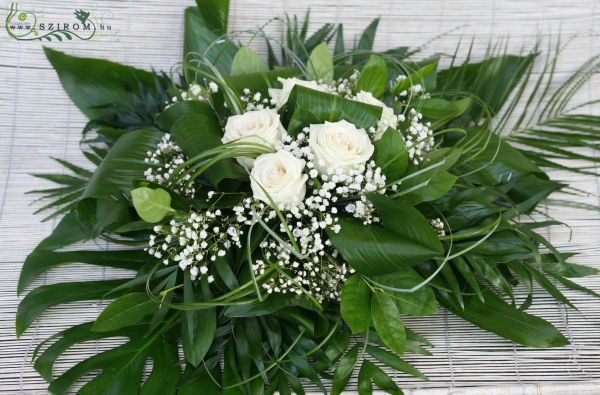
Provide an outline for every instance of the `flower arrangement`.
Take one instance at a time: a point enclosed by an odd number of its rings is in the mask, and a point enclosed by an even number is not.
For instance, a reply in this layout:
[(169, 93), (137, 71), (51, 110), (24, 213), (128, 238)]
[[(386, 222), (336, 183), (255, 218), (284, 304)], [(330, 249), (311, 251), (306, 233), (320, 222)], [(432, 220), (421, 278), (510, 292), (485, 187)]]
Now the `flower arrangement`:
[[(247, 46), (238, 46), (227, 32), (228, 1), (198, 0), (198, 6), (185, 12), (184, 60), (178, 76), (149, 72), (102, 60), (72, 57), (46, 47), (46, 53), (71, 99), (90, 120), (83, 132), (82, 151), (95, 170), (60, 161), (72, 174), (36, 174), (60, 186), (36, 192), (51, 201), (40, 210), (55, 209), (49, 217), (62, 217), (54, 231), (25, 259), (18, 287), (20, 293), (45, 271), (73, 262), (132, 270), (136, 273), (122, 279), (60, 283), (36, 287), (23, 298), (17, 313), (17, 335), (22, 334), (47, 308), (66, 302), (101, 299), (111, 301), (95, 320), (63, 330), (40, 344), (34, 352), (34, 366), (49, 383), (51, 393), (63, 394), (89, 372), (100, 372), (85, 383), (78, 393), (221, 394), (303, 393), (307, 381), (339, 395), (357, 372), (359, 393), (370, 394), (375, 386), (394, 395), (402, 392), (380, 365), (424, 379), (424, 375), (404, 359), (405, 352), (427, 354), (428, 341), (405, 325), (402, 317), (435, 314), (439, 306), (499, 336), (530, 347), (560, 347), (569, 342), (551, 323), (525, 312), (533, 302), (536, 283), (560, 303), (573, 307), (560, 288), (598, 295), (567, 278), (597, 274), (596, 269), (568, 262), (571, 255), (560, 252), (536, 230), (561, 223), (551, 220), (536, 221), (531, 215), (552, 192), (569, 190), (568, 185), (550, 179), (543, 169), (555, 168), (593, 175), (588, 167), (564, 163), (572, 159), (598, 162), (597, 157), (576, 153), (578, 146), (598, 151), (598, 116), (579, 114), (570, 105), (571, 97), (598, 67), (593, 59), (554, 92), (549, 88), (556, 56), (550, 56), (530, 95), (524, 95), (539, 48), (520, 56), (491, 52), (485, 59), (440, 67), (438, 57), (413, 62), (418, 51), (403, 47), (377, 52), (372, 50), (378, 19), (368, 26), (353, 49), (345, 49), (342, 26), (328, 24), (308, 36), (308, 13), (303, 24), (288, 18), (285, 44), (258, 30), (254, 34), (267, 40), (268, 63)], [(106, 338), (127, 338), (121, 345), (86, 359), (57, 376), (52, 372), (55, 360), (75, 344)], [(102, 251), (69, 248), (80, 241), (101, 238), (119, 248)], [(514, 296), (517, 285), (528, 291), (525, 301)], [(144, 375), (148, 360), (153, 367)]]

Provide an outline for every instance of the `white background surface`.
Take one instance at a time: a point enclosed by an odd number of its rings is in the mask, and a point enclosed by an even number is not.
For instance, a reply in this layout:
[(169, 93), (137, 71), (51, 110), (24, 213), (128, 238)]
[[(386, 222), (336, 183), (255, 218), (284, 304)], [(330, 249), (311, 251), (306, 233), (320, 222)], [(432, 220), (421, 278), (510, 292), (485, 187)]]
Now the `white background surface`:
[[(66, 326), (93, 319), (101, 308), (100, 304), (78, 303), (52, 309), (17, 342), (14, 333), (14, 317), (19, 299), (15, 291), (20, 267), (27, 254), (54, 226), (53, 222), (40, 223), (41, 217), (31, 215), (40, 205), (26, 191), (48, 185), (28, 175), (32, 172), (61, 171), (49, 155), (83, 164), (78, 145), (81, 130), (85, 123), (84, 117), (69, 101), (44, 56), (41, 42), (20, 42), (9, 39), (3, 25), (0, 34), (0, 393), (45, 393), (46, 385), (29, 364), (34, 344)], [(565, 40), (573, 38), (558, 66), (557, 81), (562, 82), (580, 64), (593, 55), (599, 54), (600, 2), (592, 0), (572, 1), (524, 1), (430, 0), (426, 1), (360, 0), (317, 1), (231, 0), (230, 31), (254, 27), (286, 12), (302, 14), (310, 5), (313, 29), (326, 22), (345, 22), (344, 31), (348, 43), (376, 16), (382, 17), (376, 40), (376, 49), (384, 49), (403, 45), (418, 46), (445, 32), (452, 31), (425, 48), (423, 54), (452, 53), (461, 36), (466, 43), (476, 37), (475, 57), (481, 57), (489, 38), (511, 38), (509, 47), (515, 51), (533, 46), (537, 37), (556, 38), (559, 30)], [(525, 349), (480, 330), (443, 312), (425, 319), (409, 319), (409, 325), (431, 341), (433, 356), (410, 358), (432, 381), (423, 382), (400, 375), (395, 378), (406, 389), (441, 389), (435, 393), (467, 393), (454, 389), (472, 386), (513, 384), (512, 392), (507, 388), (495, 393), (537, 393), (539, 387), (525, 384), (561, 381), (573, 382), (565, 386), (544, 387), (544, 393), (600, 393), (599, 387), (589, 384), (575, 386), (575, 382), (600, 379), (600, 306), (598, 301), (572, 292), (566, 293), (579, 308), (581, 313), (566, 310), (540, 292), (531, 311), (551, 321), (571, 339), (572, 346), (550, 350)], [(53, 1), (29, 0), (20, 3), (20, 8), (59, 18), (72, 14), (74, 7), (92, 11), (112, 26), (112, 35), (100, 35), (97, 41), (50, 42), (52, 48), (81, 56), (101, 57), (139, 67), (167, 70), (182, 57), (183, 7), (193, 5), (194, 1), (86, 1)], [(572, 239), (567, 228), (552, 228), (549, 232), (551, 239), (566, 250), (582, 252), (576, 262), (600, 267), (600, 216), (596, 213), (570, 209), (550, 208), (548, 213), (572, 226)], [(55, 282), (109, 278), (120, 275), (117, 271), (70, 266), (50, 273), (39, 280), (36, 285)], [(577, 201), (600, 206), (598, 178), (555, 173), (556, 177), (590, 193)], [(106, 345), (91, 343), (59, 362), (57, 369), (62, 371), (85, 353), (99, 351)], [(597, 79), (582, 90), (579, 99), (600, 98), (600, 84)], [(582, 280), (582, 284), (600, 292), (600, 280), (596, 277)], [(283, 29), (280, 21), (274, 21), (266, 29), (278, 37)], [(10, 5), (0, 3), (3, 20)], [(253, 46), (264, 53), (263, 42), (254, 42)], [(473, 389), (469, 394), (482, 393)]]

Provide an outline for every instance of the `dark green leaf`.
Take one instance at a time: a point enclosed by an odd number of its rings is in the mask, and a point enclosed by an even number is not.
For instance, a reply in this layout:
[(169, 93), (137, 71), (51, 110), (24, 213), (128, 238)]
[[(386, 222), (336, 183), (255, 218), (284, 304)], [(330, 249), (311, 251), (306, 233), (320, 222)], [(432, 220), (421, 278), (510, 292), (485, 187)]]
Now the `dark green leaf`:
[(342, 393), (346, 386), (351, 376), (357, 361), (359, 345), (357, 344), (352, 347), (340, 360), (335, 370), (332, 384), (331, 395), (338, 395)]
[(394, 369), (422, 379), (427, 380), (426, 376), (413, 366), (398, 356), (388, 351), (378, 347), (368, 345), (366, 349), (369, 354), (378, 360), (382, 363)]
[(369, 328), (371, 321), (371, 293), (369, 288), (360, 275), (355, 274), (348, 279), (342, 288), (341, 295), (340, 312), (342, 317), (353, 333), (358, 333), (364, 331)]
[[(355, 49), (359, 52), (353, 56), (352, 63), (357, 64), (367, 60), (369, 56), (368, 52), (371, 51), (374, 43), (375, 36), (379, 21), (378, 17), (371, 22), (363, 32)], [(361, 52), (366, 52), (368, 53), (359, 53)]]
[(112, 251), (66, 251), (58, 252), (38, 250), (34, 250), (26, 259), (21, 270), (17, 291), (19, 293), (36, 278), (43, 273), (54, 267), (65, 264), (74, 263), (81, 263), (125, 269), (136, 270), (149, 259), (147, 252), (140, 250)]
[(227, 29), (229, 9), (229, 0), (196, 0), (197, 6), (208, 27), (217, 35), (223, 35), (227, 33)]
[(44, 51), (48, 59), (58, 74), (64, 89), (77, 107), (90, 119), (96, 119), (115, 113), (114, 106), (131, 107), (131, 102), (129, 92), (141, 83), (152, 89), (155, 85), (154, 75), (149, 72), (101, 59), (82, 58), (70, 56), (45, 46)]
[(465, 299), (464, 311), (444, 292), (438, 291), (438, 301), (445, 307), (458, 316), (486, 330), (505, 338), (526, 346), (538, 348), (559, 347), (569, 344), (568, 340), (550, 323), (540, 318), (523, 312), (505, 302), (491, 291), (487, 290), (483, 292), (485, 303), (475, 296)]
[(327, 233), (334, 246), (338, 249), (346, 261), (360, 273), (371, 276), (395, 272), (416, 265), (441, 253), (411, 240), (405, 239), (396, 233), (376, 225), (365, 225), (359, 221), (340, 217), (339, 222), (341, 229), (339, 233), (327, 230)]
[(17, 336), (20, 336), (33, 322), (38, 317), (46, 310), (51, 307), (61, 304), (77, 301), (92, 300), (103, 299), (106, 293), (125, 282), (127, 280), (105, 280), (101, 281), (93, 281), (81, 282), (61, 283), (41, 286), (28, 293), (18, 306), (16, 320), (16, 328)]
[[(209, 24), (204, 17), (207, 14), (201, 12), (196, 8), (188, 7), (185, 11), (184, 18), (185, 22), (184, 33), (184, 60), (188, 62), (193, 59), (204, 58), (217, 67), (220, 71), (229, 73), (233, 59), (237, 51), (237, 46), (231, 41), (225, 38), (221, 38), (221, 32), (215, 33), (213, 30), (216, 24)], [(213, 0), (201, 0), (212, 2), (218, 3)]]
[(384, 133), (381, 138), (373, 143), (375, 148), (373, 158), (384, 174), (388, 183), (399, 179), (405, 175), (408, 167), (408, 153), (403, 139), (399, 132), (393, 129), (389, 128)]
[[(291, 92), (282, 114), (283, 122), (289, 125), (288, 132), (293, 133), (298, 133), (304, 127), (316, 122), (324, 123), (326, 121), (335, 122), (343, 119), (355, 125), (359, 128), (363, 128), (367, 129), (377, 124), (381, 116), (382, 107), (374, 106), (343, 98), (339, 96), (325, 93), (301, 86), (295, 85)], [(306, 120), (299, 118), (293, 113), (300, 108), (313, 115), (313, 117)]]
[[(200, 310), (183, 312), (182, 323), (182, 327), (183, 349), (186, 360), (196, 367), (201, 363), (212, 344), (216, 329), (216, 310), (214, 308)], [(201, 284), (204, 290), (195, 289), (187, 271), (184, 278), (184, 303), (190, 303), (210, 298), (210, 292), (206, 284)]]
[(372, 93), (374, 97), (381, 98), (387, 85), (388, 77), (387, 65), (384, 59), (378, 55), (372, 55), (362, 70), (356, 83), (356, 87), (357, 91), (368, 91)]
[(155, 302), (149, 299), (147, 293), (130, 293), (118, 298), (105, 308), (96, 320), (94, 325), (91, 331), (106, 332), (117, 330), (121, 328), (134, 325), (139, 323), (147, 316), (156, 310), (157, 306)]
[(406, 337), (405, 328), (399, 311), (393, 299), (384, 292), (375, 292), (372, 299), (371, 309), (373, 324), (379, 336), (388, 347), (399, 354), (404, 352), (406, 344)]
[(154, 151), (163, 134), (153, 130), (139, 130), (141, 131), (130, 132), (119, 138), (102, 162), (92, 177), (84, 192), (83, 197), (87, 198), (91, 197), (101, 199), (110, 199), (120, 195), (128, 193), (132, 187), (133, 180), (141, 178), (148, 165), (144, 160), (148, 151)]

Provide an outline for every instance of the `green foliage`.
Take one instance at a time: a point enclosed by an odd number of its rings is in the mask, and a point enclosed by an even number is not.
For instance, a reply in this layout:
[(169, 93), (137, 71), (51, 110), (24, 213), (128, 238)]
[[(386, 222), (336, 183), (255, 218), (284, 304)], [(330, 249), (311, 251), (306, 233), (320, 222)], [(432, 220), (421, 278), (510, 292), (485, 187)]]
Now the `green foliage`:
[(268, 67), (256, 52), (250, 48), (246, 46), (242, 46), (238, 51), (235, 56), (232, 63), (230, 76), (234, 76), (237, 75), (255, 73), (259, 73), (268, 71)]
[(154, 223), (161, 221), (167, 214), (174, 211), (171, 207), (171, 197), (169, 193), (161, 188), (153, 189), (145, 187), (140, 187), (131, 191), (132, 200), (137, 213), (144, 221)]
[(307, 71), (309, 79), (326, 82), (331, 82), (333, 79), (333, 72), (334, 72), (332, 59), (329, 53), (328, 47), (326, 43), (322, 43), (312, 50), (307, 63), (308, 69)]
[(114, 301), (104, 309), (96, 320), (91, 330), (99, 332), (108, 332), (135, 325), (139, 323), (156, 309), (156, 304), (144, 293), (130, 293), (123, 296)]
[(374, 97), (378, 98), (382, 97), (388, 82), (388, 72), (386, 63), (382, 57), (378, 55), (372, 55), (362, 70), (357, 81), (357, 91), (367, 91), (372, 93)]
[(383, 133), (380, 139), (374, 142), (375, 151), (373, 158), (378, 166), (380, 167), (388, 182), (395, 181), (405, 175), (408, 168), (408, 154), (405, 143), (401, 135), (395, 130), (390, 128)]
[(369, 328), (371, 321), (371, 310), (370, 303), (371, 293), (367, 285), (359, 275), (354, 275), (347, 280), (342, 289), (341, 295), (340, 314), (353, 333), (363, 332)]
[[(402, 394), (393, 380), (374, 362), (426, 380), (425, 375), (404, 360), (404, 353), (428, 354), (429, 342), (406, 326), (404, 317), (436, 314), (439, 305), (479, 327), (511, 341), (531, 347), (561, 347), (569, 342), (551, 323), (527, 313), (538, 286), (559, 303), (574, 308), (564, 288), (599, 298), (599, 294), (568, 279), (598, 274), (598, 270), (570, 262), (572, 255), (561, 253), (538, 231), (559, 221), (525, 222), (552, 193), (567, 188), (544, 173), (546, 167), (597, 175), (588, 165), (570, 165), (571, 159), (597, 164), (599, 118), (570, 103), (579, 89), (598, 69), (598, 57), (589, 60), (557, 89), (552, 83), (560, 45), (547, 58), (540, 78), (533, 71), (540, 45), (520, 56), (505, 53), (502, 45), (490, 47), (484, 59), (472, 61), (470, 51), (461, 65), (452, 56), (449, 68), (438, 68), (438, 56), (413, 62), (408, 58), (419, 51), (401, 47), (377, 53), (373, 48), (379, 18), (371, 22), (346, 51), (343, 25), (325, 24), (309, 36), (309, 12), (303, 20), (285, 16), (286, 32), (283, 44), (269, 37), (262, 28), (253, 33), (267, 42), (268, 59), (264, 60), (248, 46), (234, 43), (227, 35), (229, 1), (197, 0), (197, 7), (185, 10), (183, 73), (186, 81), (179, 87), (166, 76), (102, 60), (72, 57), (50, 49), (44, 50), (70, 98), (90, 120), (83, 132), (83, 153), (92, 166), (80, 166), (58, 159), (64, 174), (33, 174), (58, 186), (33, 191), (49, 201), (37, 211), (53, 210), (48, 218), (63, 216), (50, 236), (43, 240), (25, 261), (16, 291), (22, 293), (47, 271), (73, 262), (136, 271), (123, 279), (52, 284), (37, 287), (24, 296), (17, 311), (16, 328), (18, 337), (49, 308), (74, 301), (113, 300), (94, 321), (61, 331), (38, 346), (33, 354), (34, 366), (56, 394), (68, 393), (79, 379), (87, 380), (78, 393), (205, 394), (302, 394), (307, 380), (326, 392), (322, 378), (332, 379), (331, 394), (340, 394), (357, 373), (359, 393), (371, 393), (375, 387), (392, 394)], [(375, 150), (372, 158), (386, 177), (386, 192), (375, 191), (363, 197), (373, 204), (374, 222), (365, 224), (342, 209), (359, 195), (335, 201), (340, 231), (325, 230), (338, 255), (326, 258), (351, 266), (338, 301), (309, 298), (306, 292), (268, 294), (264, 285), (285, 268), (264, 253), (261, 242), (280, 227), (279, 217), (243, 230), (240, 247), (210, 262), (211, 274), (194, 279), (174, 265), (166, 266), (143, 250), (153, 226), (174, 213), (211, 209), (229, 210), (251, 194), (247, 172), (234, 161), (241, 148), (220, 143), (227, 117), (244, 111), (245, 88), (267, 99), (269, 88), (281, 87), (278, 78), (298, 76), (329, 83), (358, 73), (358, 79), (348, 84), (353, 94), (364, 89), (407, 118), (373, 142)], [(296, 85), (279, 113), (286, 129), (292, 137), (311, 124), (345, 120), (372, 133), (382, 115), (382, 108)], [(146, 151), (153, 151), (167, 131), (188, 159), (167, 186), (144, 181)], [(59, 376), (52, 373), (56, 359), (76, 345), (111, 338), (125, 338), (127, 342), (79, 362)], [(421, 162), (413, 159), (415, 140), (409, 145), (410, 107), (418, 110), (433, 131), (435, 146)], [(188, 83), (216, 83), (220, 88), (205, 100), (171, 102)], [(101, 251), (80, 250), (72, 245), (90, 239), (128, 245), (136, 249)], [(188, 174), (198, 186), (194, 200), (174, 192), (175, 184)], [(268, 266), (259, 277), (247, 270), (260, 259)], [(519, 305), (514, 289), (521, 285), (528, 295)], [(244, 149), (244, 155), (256, 156), (270, 149)], [(438, 233), (431, 224), (434, 219), (442, 220), (444, 233)], [(410, 90), (421, 83), (428, 97)], [(144, 367), (151, 362), (152, 372), (144, 379)], [(332, 56), (327, 45), (335, 37)], [(293, 259), (304, 260), (298, 248)], [(214, 189), (217, 198), (206, 199)]]
[(337, 96), (296, 85), (291, 92), (282, 114), (282, 119), (289, 133), (296, 134), (311, 123), (324, 123), (325, 121), (334, 122), (344, 119), (352, 123), (361, 128), (368, 128), (376, 125), (381, 115), (381, 107), (369, 105)]

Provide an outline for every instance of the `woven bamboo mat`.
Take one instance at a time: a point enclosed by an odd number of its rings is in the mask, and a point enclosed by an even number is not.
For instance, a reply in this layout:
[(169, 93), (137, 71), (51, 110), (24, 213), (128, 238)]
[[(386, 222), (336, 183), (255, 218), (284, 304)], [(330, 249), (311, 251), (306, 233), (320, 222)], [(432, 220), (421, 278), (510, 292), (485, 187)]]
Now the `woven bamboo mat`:
[[(61, 171), (51, 156), (85, 164), (77, 147), (85, 118), (69, 101), (42, 52), (42, 43), (17, 41), (9, 38), (2, 25), (0, 42), (0, 393), (44, 394), (46, 385), (30, 365), (30, 357), (36, 342), (67, 326), (93, 319), (103, 307), (103, 303), (76, 303), (52, 309), (18, 341), (14, 334), (14, 318), (19, 299), (15, 291), (21, 265), (26, 255), (56, 225), (52, 221), (43, 223), (31, 212), (40, 207), (26, 191), (47, 185), (28, 175), (32, 172)], [(488, 1), (466, 0), (428, 0), (419, 2), (403, 0), (309, 0), (232, 0), (230, 29), (238, 30), (259, 25), (284, 12), (302, 14), (309, 5), (314, 28), (326, 22), (344, 22), (347, 43), (375, 17), (382, 16), (376, 42), (378, 50), (402, 45), (419, 46), (448, 31), (445, 36), (431, 42), (422, 54), (452, 53), (461, 36), (466, 42), (475, 37), (474, 57), (481, 57), (490, 38), (510, 38), (509, 47), (517, 52), (523, 47), (531, 47), (537, 38), (556, 38), (560, 30), (564, 39), (573, 38), (557, 68), (556, 80), (559, 84), (582, 62), (599, 53), (600, 7), (598, 0), (504, 0)], [(408, 358), (432, 380), (424, 383), (399, 374), (394, 377), (411, 394), (600, 394), (600, 303), (580, 294), (566, 292), (581, 312), (565, 309), (539, 291), (531, 311), (549, 320), (566, 333), (573, 345), (558, 349), (544, 350), (526, 349), (491, 335), (443, 311), (433, 317), (407, 320), (409, 326), (433, 342), (432, 356)], [(181, 58), (184, 7), (193, 5), (193, 0), (65, 1), (28, 0), (20, 3), (20, 8), (57, 21), (72, 14), (74, 8), (88, 10), (111, 28), (90, 41), (73, 40), (46, 44), (56, 49), (77, 55), (107, 58), (139, 67), (167, 70)], [(586, 211), (551, 207), (547, 213), (569, 224), (571, 228), (552, 228), (547, 232), (551, 240), (566, 250), (580, 252), (579, 263), (600, 267), (600, 214)], [(74, 265), (47, 274), (34, 285), (120, 276), (120, 271)], [(590, 194), (576, 201), (600, 206), (600, 186), (598, 178), (578, 176), (557, 172), (555, 176)], [(57, 370), (62, 371), (85, 355), (106, 349), (107, 343), (92, 342), (77, 348), (58, 363)], [(600, 80), (596, 79), (583, 89), (578, 99), (598, 98)], [(581, 280), (581, 284), (600, 292), (600, 281), (598, 277)], [(265, 30), (280, 38), (282, 23), (275, 19)], [(252, 42), (252, 46), (265, 53), (263, 42)], [(0, 4), (3, 21), (10, 4)], [(240, 40), (247, 40), (248, 35), (240, 34)]]

